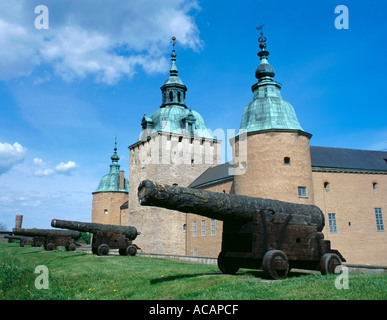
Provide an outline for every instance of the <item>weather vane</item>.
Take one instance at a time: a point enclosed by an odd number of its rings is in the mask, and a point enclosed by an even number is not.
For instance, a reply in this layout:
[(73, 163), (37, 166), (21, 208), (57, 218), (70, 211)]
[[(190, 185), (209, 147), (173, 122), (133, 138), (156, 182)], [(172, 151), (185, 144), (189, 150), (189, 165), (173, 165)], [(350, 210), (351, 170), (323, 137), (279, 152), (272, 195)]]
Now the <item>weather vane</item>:
[(261, 36), (260, 36), (258, 40), (260, 43), (259, 47), (260, 47), (262, 51), (263, 50), (267, 47), (266, 46), (265, 41), (266, 43), (266, 37), (263, 36), (263, 28), (264, 24), (260, 23), (262, 24), (257, 28), (255, 28), (259, 31), (260, 31)]

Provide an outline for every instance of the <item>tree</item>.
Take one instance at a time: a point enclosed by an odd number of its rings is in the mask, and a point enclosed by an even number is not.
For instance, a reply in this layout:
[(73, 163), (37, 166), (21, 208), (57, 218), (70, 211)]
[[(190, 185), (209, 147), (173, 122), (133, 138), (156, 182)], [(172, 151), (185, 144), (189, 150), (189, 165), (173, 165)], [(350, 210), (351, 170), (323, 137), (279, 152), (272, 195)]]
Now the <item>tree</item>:
[(0, 231), (7, 231), (8, 227), (4, 224), (0, 222)]

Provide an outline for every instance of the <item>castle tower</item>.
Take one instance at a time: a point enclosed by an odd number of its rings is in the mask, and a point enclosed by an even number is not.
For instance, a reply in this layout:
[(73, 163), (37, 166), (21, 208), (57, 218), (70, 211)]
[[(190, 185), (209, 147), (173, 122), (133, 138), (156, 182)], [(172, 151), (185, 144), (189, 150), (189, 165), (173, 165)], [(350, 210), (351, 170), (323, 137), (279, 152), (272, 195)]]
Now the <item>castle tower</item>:
[(117, 153), (117, 147), (115, 142), (114, 152), (111, 158), (110, 170), (108, 174), (104, 175), (101, 180), (96, 191), (91, 194), (93, 194), (92, 213), (92, 222), (96, 223), (120, 225), (127, 225), (127, 214), (124, 214), (121, 208), (128, 200), (128, 180), (124, 175), (124, 171), (120, 170), (120, 166), (118, 162), (120, 158)]
[(140, 181), (147, 179), (166, 184), (177, 184), (181, 186), (187, 186), (208, 168), (220, 163), (220, 141), (214, 139), (207, 128), (201, 115), (197, 112), (186, 107), (186, 93), (187, 89), (178, 75), (178, 70), (176, 64), (175, 40), (173, 36), (173, 48), (171, 56), (171, 63), (170, 74), (161, 89), (162, 95), (162, 103), (159, 109), (149, 116), (144, 114), (141, 122), (142, 130), (138, 141), (129, 146), (130, 153), (129, 170), (129, 224), (134, 226), (142, 233), (136, 240), (136, 244), (146, 253), (172, 254), (183, 255), (187, 254), (187, 237), (186, 230), (188, 215), (183, 213), (164, 209), (140, 206), (137, 197), (137, 189)]
[[(314, 204), (310, 150), (309, 141), (312, 136), (301, 128), (294, 110), (290, 103), (282, 99), (280, 90), (281, 84), (273, 80), (275, 73), (274, 69), (268, 62), (269, 53), (266, 49), (266, 39), (263, 35), (261, 25), (261, 35), (259, 39), (261, 51), (257, 54), (260, 58), (260, 64), (255, 73), (258, 82), (252, 86), (253, 100), (245, 108), (243, 113), (239, 132), (232, 143), (238, 162), (233, 165), (236, 169), (234, 180), (234, 190), (236, 194), (268, 198), (299, 203)], [(242, 142), (246, 143), (247, 139), (247, 147)], [(246, 140), (242, 138), (245, 134)]]

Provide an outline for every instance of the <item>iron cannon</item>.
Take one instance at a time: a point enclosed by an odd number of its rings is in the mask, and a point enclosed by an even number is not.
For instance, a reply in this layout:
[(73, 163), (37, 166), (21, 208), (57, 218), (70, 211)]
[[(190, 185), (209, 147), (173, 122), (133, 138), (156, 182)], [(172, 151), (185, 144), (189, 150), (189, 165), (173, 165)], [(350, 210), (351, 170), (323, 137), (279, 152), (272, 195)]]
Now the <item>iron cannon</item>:
[(331, 249), (330, 241), (324, 239), (323, 230), (325, 223), (323, 212), (316, 205), (306, 205), (267, 199), (251, 197), (233, 194), (218, 193), (197, 189), (161, 184), (148, 180), (144, 180), (138, 186), (138, 198), (141, 205), (160, 207), (187, 213), (191, 213), (223, 221), (222, 248), (218, 258), (218, 267), (223, 273), (234, 274), (241, 268), (263, 269), (265, 275), (274, 279), (283, 279), (291, 268), (318, 269), (324, 274), (334, 273), (337, 266), (346, 261), (337, 250)]
[(75, 240), (79, 239), (82, 233), (73, 231), (66, 230), (44, 229), (38, 229), (34, 228), (30, 229), (20, 228), (13, 228), (13, 234), (16, 235), (26, 236), (33, 237), (33, 246), (39, 247), (42, 245), (44, 245), (45, 250), (50, 251), (54, 250), (58, 246), (65, 246), (67, 251), (72, 251), (76, 250), (76, 244)]
[(119, 254), (124, 255), (135, 256), (139, 248), (131, 242), (140, 234), (135, 227), (129, 226), (110, 225), (106, 224), (93, 223), (74, 221), (53, 219), (51, 223), (52, 227), (88, 232), (93, 234), (92, 243), (92, 250), (93, 254), (103, 255), (107, 255), (110, 249), (119, 249)]
[(21, 236), (11, 235), (3, 237), (9, 239), (9, 242), (12, 242), (12, 240), (19, 240), (20, 247), (24, 247), (26, 245), (30, 245), (33, 247), (35, 246), (34, 239), (33, 237)]

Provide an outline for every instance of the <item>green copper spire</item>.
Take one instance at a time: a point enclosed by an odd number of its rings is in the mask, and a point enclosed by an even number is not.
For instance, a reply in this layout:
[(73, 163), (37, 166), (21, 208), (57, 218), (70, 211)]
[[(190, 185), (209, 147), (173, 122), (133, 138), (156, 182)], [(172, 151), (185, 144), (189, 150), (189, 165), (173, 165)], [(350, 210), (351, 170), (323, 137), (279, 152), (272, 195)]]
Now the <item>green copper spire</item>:
[(302, 130), (294, 110), (290, 103), (282, 99), (280, 90), (281, 84), (273, 80), (275, 74), (275, 70), (269, 63), (267, 58), (269, 53), (266, 49), (266, 37), (263, 36), (262, 25), (259, 28), (261, 35), (258, 40), (260, 44), (259, 46), (261, 50), (258, 54), (260, 58), (260, 63), (255, 73), (258, 82), (252, 86), (253, 95), (253, 101), (248, 104), (244, 110), (242, 117), (240, 128), (241, 131), (254, 132), (273, 129), (298, 130)]
[(161, 88), (162, 92), (162, 103), (161, 108), (171, 105), (175, 105), (187, 108), (185, 104), (185, 96), (187, 89), (178, 75), (178, 70), (176, 64), (176, 51), (175, 53), (176, 38), (172, 37), (173, 50), (171, 56), (171, 62), (170, 75), (167, 79), (164, 84)]
[(102, 177), (102, 178), (96, 191), (94, 192), (114, 192), (118, 191), (123, 192), (128, 192), (128, 180), (124, 177), (124, 188), (120, 188), (120, 166), (118, 162), (120, 158), (117, 153), (117, 137), (115, 140), (114, 154), (110, 157), (112, 161), (110, 165), (110, 169), (109, 173)]
[(176, 38), (172, 36), (172, 47), (170, 75), (169, 76), (161, 88), (162, 94), (162, 104), (158, 110), (152, 114), (148, 116), (144, 114), (141, 122), (142, 130), (139, 140), (144, 140), (154, 132), (166, 132), (212, 139), (213, 137), (208, 130), (202, 117), (198, 112), (187, 108), (186, 103), (186, 94), (187, 88), (178, 75), (178, 70), (176, 64), (176, 51), (175, 53)]

